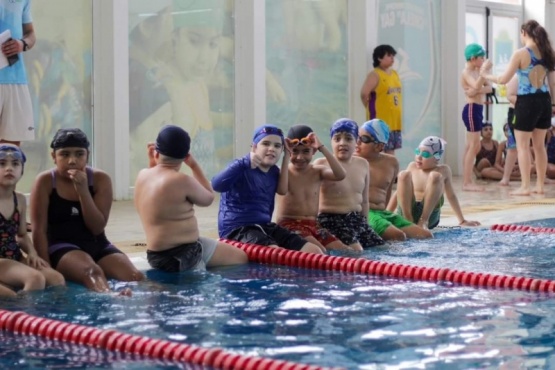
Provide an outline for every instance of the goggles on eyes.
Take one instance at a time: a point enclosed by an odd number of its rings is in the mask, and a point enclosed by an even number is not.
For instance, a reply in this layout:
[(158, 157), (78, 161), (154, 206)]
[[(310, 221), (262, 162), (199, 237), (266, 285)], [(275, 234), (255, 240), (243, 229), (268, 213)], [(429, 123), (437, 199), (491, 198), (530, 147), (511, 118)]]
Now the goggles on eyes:
[(6, 159), (9, 157), (20, 162), (25, 164), (26, 158), (22, 151), (10, 146), (2, 145), (0, 145), (0, 160), (2, 160)]
[(300, 139), (294, 138), (296, 139), (289, 139), (290, 144), (293, 146), (303, 145), (308, 146), (311, 144), (311, 141), (309, 137), (308, 136)]
[(371, 143), (378, 144), (380, 143), (373, 138), (373, 137), (366, 135), (360, 135), (359, 138), (362, 143), (369, 144)]
[(434, 158), (439, 160), (441, 158), (439, 153), (435, 153), (433, 154), (427, 151), (421, 151), (420, 148), (416, 148), (415, 150), (415, 154), (418, 156), (420, 156), (425, 159), (431, 158), (433, 156)]

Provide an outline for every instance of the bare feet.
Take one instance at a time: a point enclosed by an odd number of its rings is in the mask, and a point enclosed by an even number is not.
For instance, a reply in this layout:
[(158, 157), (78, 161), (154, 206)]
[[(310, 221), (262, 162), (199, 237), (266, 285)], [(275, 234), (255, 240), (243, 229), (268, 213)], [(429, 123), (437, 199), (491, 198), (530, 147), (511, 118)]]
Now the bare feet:
[(509, 186), (509, 181), (503, 180), (500, 181), (496, 184), (499, 186)]
[(463, 191), (480, 192), (486, 191), (485, 190), (485, 188), (481, 186), (477, 185), (473, 183), (469, 183), (471, 184), (463, 184), (463, 188), (462, 186)]
[(529, 196), (530, 194), (530, 190), (527, 188), (523, 188), (521, 187), (516, 190), (509, 193), (510, 195), (523, 196)]
[(544, 194), (544, 190), (542, 186), (540, 187), (541, 186), (536, 186), (536, 187), (532, 192), (536, 194)]

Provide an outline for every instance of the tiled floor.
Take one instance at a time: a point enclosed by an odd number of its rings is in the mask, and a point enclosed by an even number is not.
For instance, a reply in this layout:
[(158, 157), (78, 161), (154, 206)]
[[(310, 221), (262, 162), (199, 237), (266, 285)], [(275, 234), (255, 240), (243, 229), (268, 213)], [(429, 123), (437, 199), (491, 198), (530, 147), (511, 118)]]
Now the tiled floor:
[[(455, 187), (465, 218), (481, 222), (483, 226), (490, 226), (497, 223), (509, 223), (555, 217), (555, 185), (546, 185), (546, 193), (542, 195), (521, 196), (517, 197), (509, 195), (509, 192), (519, 186), (519, 182), (512, 182), (509, 188), (498, 186), (496, 182), (485, 183), (486, 191), (481, 193), (465, 192), (461, 191), (461, 178), (454, 178)], [(146, 248), (144, 236), (140, 222), (132, 201), (116, 201), (113, 205), (109, 223), (106, 231), (110, 240), (129, 255), (139, 268), (147, 268), (144, 252)], [(219, 198), (209, 207), (204, 208), (196, 207), (196, 213), (202, 236), (217, 238), (217, 218)], [(442, 216), (440, 226), (453, 226), (458, 224), (447, 200), (442, 210)]]

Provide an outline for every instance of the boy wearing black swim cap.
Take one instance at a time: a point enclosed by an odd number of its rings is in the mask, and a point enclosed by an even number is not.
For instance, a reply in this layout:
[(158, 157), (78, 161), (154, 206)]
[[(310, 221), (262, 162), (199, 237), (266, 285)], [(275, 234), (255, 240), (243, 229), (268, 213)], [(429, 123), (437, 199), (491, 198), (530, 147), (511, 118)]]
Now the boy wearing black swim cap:
[[(286, 195), (278, 197), (278, 210), (277, 215), (278, 225), (296, 233), (314, 244), (318, 245), (324, 250), (348, 250), (349, 248), (317, 222), (320, 188), (323, 180), (340, 181), (345, 177), (345, 170), (329, 150), (322, 144), (317, 136), (309, 126), (303, 125), (295, 125), (289, 129), (286, 139), (290, 148), (290, 163), (288, 167), (288, 190)], [(319, 150), (329, 162), (329, 166), (311, 164), (314, 154)]]
[[(147, 243), (147, 258), (150, 265), (154, 268), (169, 272), (174, 272), (226, 265), (243, 264), (249, 260), (242, 250), (228, 244), (200, 236), (198, 225), (194, 210), (195, 206), (207, 207), (214, 201), (214, 192), (201, 167), (190, 152), (191, 140), (188, 133), (180, 127), (173, 125), (166, 125), (160, 130), (155, 143), (148, 144), (148, 152), (150, 167), (140, 171), (135, 182), (134, 201), (146, 235)], [(183, 162), (192, 170), (192, 177), (180, 171)]]

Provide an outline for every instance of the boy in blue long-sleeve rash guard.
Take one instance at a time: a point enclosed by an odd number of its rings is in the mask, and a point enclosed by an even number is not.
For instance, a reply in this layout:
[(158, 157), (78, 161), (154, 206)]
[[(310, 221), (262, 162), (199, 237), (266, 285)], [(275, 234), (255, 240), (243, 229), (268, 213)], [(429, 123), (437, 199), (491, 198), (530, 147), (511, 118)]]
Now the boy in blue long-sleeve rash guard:
[(271, 222), (273, 212), (276, 193), (283, 195), (287, 193), (289, 154), (283, 157), (282, 167), (286, 170), (282, 172), (276, 164), (283, 152), (286, 145), (282, 131), (277, 126), (265, 124), (257, 128), (254, 133), (252, 147), (250, 153), (243, 157), (235, 160), (225, 169), (212, 179), (213, 189), (221, 193), (220, 206), (218, 218), (218, 228), (220, 237), (243, 242), (274, 247), (279, 247), (313, 253), (324, 253), (320, 247), (308, 242), (296, 234)]

